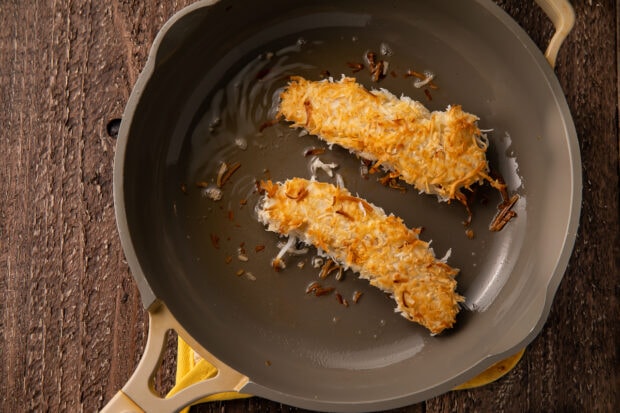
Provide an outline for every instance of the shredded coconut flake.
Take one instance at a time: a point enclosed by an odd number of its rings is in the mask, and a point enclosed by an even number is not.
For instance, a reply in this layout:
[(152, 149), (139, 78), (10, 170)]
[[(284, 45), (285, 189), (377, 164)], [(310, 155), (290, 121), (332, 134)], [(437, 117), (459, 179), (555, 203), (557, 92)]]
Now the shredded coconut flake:
[(284, 262), (282, 259), (287, 253), (291, 255), (303, 255), (307, 254), (309, 250), (307, 247), (301, 248), (297, 248), (298, 239), (294, 236), (290, 235), (286, 243), (277, 243), (280, 250), (272, 262), (276, 264), (280, 268), (287, 268)]
[(324, 258), (323, 258), (319, 256), (316, 256), (312, 258), (312, 264), (313, 268), (320, 268), (324, 263)]
[(214, 185), (211, 185), (205, 188), (204, 188), (202, 192), (204, 196), (214, 201), (218, 201), (221, 200), (223, 194), (222, 190)]
[(439, 260), (440, 262), (447, 263), (447, 262), (450, 257), (452, 253), (452, 249), (450, 248), (449, 248), (444, 256), (440, 259)]
[(434, 73), (433, 73), (429, 71), (425, 71), (424, 74), (425, 78), (423, 79), (417, 79), (414, 83), (414, 87), (419, 88), (421, 88), (425, 86), (431, 82), (434, 78), (435, 77)]
[(274, 260), (274, 261), (278, 262), (282, 260), (280, 259), (285, 255), (287, 251), (297, 243), (297, 237), (290, 235), (286, 243), (280, 250)]
[(321, 161), (319, 157), (315, 157), (311, 160), (310, 167), (312, 179), (316, 179), (317, 171), (322, 170), (330, 177), (334, 176), (333, 170), (339, 166), (335, 163), (325, 163)]
[(336, 186), (339, 188), (345, 188), (345, 186), (343, 178), (341, 174), (336, 173), (335, 175), (336, 179)]
[(289, 246), (289, 244), (291, 241), (290, 239), (285, 243), (280, 242), (277, 246), (282, 249), (286, 247), (285, 253), (287, 253), (291, 255), (304, 255), (308, 253), (309, 249), (306, 247), (300, 248), (296, 248), (298, 241), (299, 240), (295, 239), (294, 240), (293, 244)]
[(237, 137), (234, 142), (237, 147), (242, 150), (246, 150), (248, 146), (247, 140), (245, 138), (241, 137)]

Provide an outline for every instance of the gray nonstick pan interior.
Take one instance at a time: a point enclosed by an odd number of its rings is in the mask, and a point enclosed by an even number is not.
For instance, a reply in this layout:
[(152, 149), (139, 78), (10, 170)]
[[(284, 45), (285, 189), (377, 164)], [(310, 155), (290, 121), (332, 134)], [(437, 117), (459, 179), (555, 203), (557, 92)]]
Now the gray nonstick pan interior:
[[(225, 2), (192, 11), (169, 27), (153, 57), (153, 67), (141, 76), (132, 106), (126, 110), (121, 138), (123, 202), (128, 231), (123, 242), (131, 244), (135, 253), (134, 276), (149, 287), (199, 343), (227, 364), (251, 378), (246, 391), (303, 407), (327, 410), (370, 410), (410, 404), (451, 388), (526, 345), (541, 329), (567, 262), (576, 231), (580, 196), (579, 157), (574, 129), (561, 90), (541, 53), (517, 25), (491, 2), (447, 1)], [(362, 177), (360, 160), (339, 147), (329, 148), (312, 135), (301, 135), (283, 122), (267, 126), (274, 114), (274, 98), (292, 74), (318, 80), (327, 73), (334, 77), (353, 76), (370, 88), (385, 88), (397, 95), (405, 94), (436, 111), (457, 104), (480, 117), (479, 126), (488, 130), (490, 166), (502, 174), (511, 192), (521, 195), (515, 207), (518, 217), (496, 234), (487, 229), (502, 197), (490, 188), (479, 188), (472, 203), (474, 240), (465, 235), (465, 210), (459, 203), (440, 203), (432, 196), (386, 188), (376, 181), (381, 173)], [(258, 224), (254, 209), (258, 199), (255, 182), (261, 179), (283, 180), (296, 176), (309, 178), (312, 156), (303, 156), (307, 148), (327, 148), (319, 159), (336, 164), (347, 189), (403, 219), (409, 227), (425, 227), (420, 238), (430, 241), (438, 258), (452, 250), (448, 263), (460, 269), (458, 291), (468, 299), (454, 329), (432, 338), (427, 331), (394, 313), (394, 301), (347, 271), (341, 280), (318, 280), (319, 270), (312, 265), (316, 251), (286, 258), (287, 268), (277, 273), (270, 265), (281, 240)], [(360, 62), (370, 49), (389, 62), (389, 75), (374, 84), (367, 69), (354, 73), (349, 63)], [(222, 162), (241, 165), (224, 185), (220, 201), (208, 197)], [(434, 72), (437, 89), (426, 93), (412, 85), (415, 79), (404, 75), (408, 69)], [(321, 297), (306, 294), (307, 285), (316, 280), (333, 287), (350, 303), (346, 308), (333, 294)], [(333, 183), (337, 180), (318, 170), (316, 179)], [(363, 293), (358, 303), (352, 303), (355, 290)]]

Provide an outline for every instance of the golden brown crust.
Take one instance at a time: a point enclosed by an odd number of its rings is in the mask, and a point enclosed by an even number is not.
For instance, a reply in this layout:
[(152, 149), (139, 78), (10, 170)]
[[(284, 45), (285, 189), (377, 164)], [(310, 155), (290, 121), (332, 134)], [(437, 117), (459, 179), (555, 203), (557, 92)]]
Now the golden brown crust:
[(314, 245), (337, 262), (359, 273), (360, 277), (368, 280), (370, 284), (392, 295), (397, 303), (397, 311), (410, 320), (425, 326), (434, 334), (453, 326), (463, 298), (455, 292), (456, 282), (454, 278), (458, 271), (436, 258), (427, 243), (418, 238), (419, 231), (407, 228), (401, 219), (392, 215), (386, 215), (383, 210), (358, 197), (353, 196), (346, 190), (329, 184), (294, 178), (280, 184), (269, 181), (260, 182), (265, 194), (258, 208), (259, 220), (268, 226), (268, 230), (284, 235), (297, 237), (308, 244)]
[(394, 172), (402, 179), (422, 192), (438, 195), (443, 200), (455, 199), (462, 189), (487, 180), (494, 186), (500, 184), (489, 177), (486, 156), (487, 145), (476, 123), (478, 118), (471, 114), (464, 112), (460, 106), (452, 106), (443, 112), (430, 112), (420, 103), (405, 97), (398, 98), (385, 90), (368, 90), (351, 78), (344, 77), (341, 81), (311, 81), (295, 76), (281, 95), (278, 116), (292, 122), (291, 127), (301, 127), (329, 143), (339, 145)]

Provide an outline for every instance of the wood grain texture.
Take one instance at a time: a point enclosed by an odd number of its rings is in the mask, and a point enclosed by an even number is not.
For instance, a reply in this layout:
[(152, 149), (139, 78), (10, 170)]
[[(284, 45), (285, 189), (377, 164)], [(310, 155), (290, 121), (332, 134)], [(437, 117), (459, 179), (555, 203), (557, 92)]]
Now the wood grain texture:
[[(7, 1), (0, 2), (0, 97), (3, 109), (0, 113), (0, 290), (0, 411), (97, 411), (124, 384), (137, 365), (146, 340), (147, 321), (138, 292), (124, 258), (116, 230), (112, 191), (112, 172), (115, 141), (105, 133), (108, 120), (120, 117), (156, 34), (170, 16), (192, 1), (65, 0)], [(618, 30), (620, 7), (617, 1), (573, 1), (578, 23), (559, 53), (556, 72), (565, 93), (577, 129), (582, 155), (584, 184), (582, 217), (576, 245), (545, 327), (514, 370), (496, 383), (477, 389), (449, 393), (414, 406), (393, 410), (402, 413), (435, 412), (620, 411), (620, 238), (619, 203)], [(552, 26), (532, 1), (498, 0), (542, 49), (552, 34)], [(305, 412), (298, 409), (258, 398), (206, 404), (193, 408), (193, 412)], [(171, 344), (155, 384), (163, 392), (173, 384), (174, 349)]]

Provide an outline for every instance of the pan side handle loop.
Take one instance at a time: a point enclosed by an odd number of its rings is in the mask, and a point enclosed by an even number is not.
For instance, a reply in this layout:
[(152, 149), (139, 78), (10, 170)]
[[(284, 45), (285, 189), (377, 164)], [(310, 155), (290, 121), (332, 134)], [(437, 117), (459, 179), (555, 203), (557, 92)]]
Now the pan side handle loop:
[[(163, 303), (157, 302), (149, 310), (149, 320), (150, 324), (147, 342), (143, 355), (136, 369), (125, 385), (108, 403), (100, 412), (104, 413), (133, 412), (139, 413), (148, 412), (177, 412), (191, 403), (210, 395), (231, 391), (238, 392), (249, 382), (248, 378), (220, 361), (209, 353), (186, 333)], [(166, 343), (166, 335), (169, 330), (174, 330), (219, 371), (214, 377), (189, 386), (171, 397), (165, 399), (158, 396), (153, 387), (153, 377), (161, 361)]]
[(573, 27), (575, 22), (575, 15), (573, 7), (568, 0), (536, 0), (537, 4), (542, 8), (552, 22), (555, 28), (555, 32), (551, 39), (545, 52), (545, 56), (551, 66), (555, 67), (557, 56), (561, 46)]

